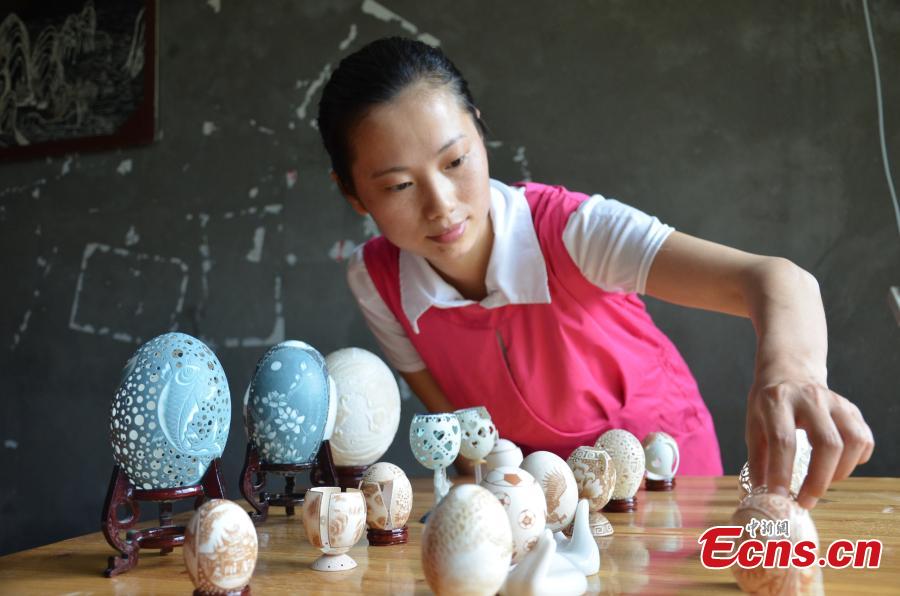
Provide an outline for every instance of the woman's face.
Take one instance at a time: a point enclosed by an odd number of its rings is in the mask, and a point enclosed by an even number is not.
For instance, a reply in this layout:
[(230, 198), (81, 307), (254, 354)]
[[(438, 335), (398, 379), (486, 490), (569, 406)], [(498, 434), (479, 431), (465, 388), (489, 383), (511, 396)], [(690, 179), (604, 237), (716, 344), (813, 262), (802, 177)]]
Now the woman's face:
[(417, 84), (405, 90), (391, 101), (374, 107), (353, 130), (350, 147), (353, 160), (351, 169), (356, 195), (347, 197), (358, 212), (371, 214), (383, 235), (398, 247), (428, 259), (435, 267), (455, 269), (471, 255), (491, 239), (489, 218), (490, 188), (486, 150), (474, 120), (446, 87)]

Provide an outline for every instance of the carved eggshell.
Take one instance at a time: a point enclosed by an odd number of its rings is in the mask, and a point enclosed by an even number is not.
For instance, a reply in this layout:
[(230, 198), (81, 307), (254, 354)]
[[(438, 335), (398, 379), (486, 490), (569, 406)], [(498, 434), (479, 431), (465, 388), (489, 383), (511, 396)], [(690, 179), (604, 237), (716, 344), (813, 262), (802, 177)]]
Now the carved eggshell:
[(254, 525), (247, 514), (239, 505), (224, 499), (215, 499), (206, 502), (195, 512), (185, 529), (183, 555), (189, 576), (198, 590), (204, 593), (231, 593), (240, 591), (249, 584), (257, 560), (258, 548), (257, 534)]
[(497, 593), (506, 577), (512, 556), (512, 533), (505, 510), (492, 493), (483, 487), (471, 484), (461, 484), (453, 487), (430, 514), (422, 534), (421, 560), (424, 573), (429, 586), (436, 594), (469, 594), (492, 595)]
[[(792, 471), (791, 481), (789, 489), (793, 496), (797, 496), (807, 475), (812, 451), (812, 447), (808, 439), (807, 432), (803, 429), (796, 429), (796, 445)], [(750, 476), (749, 462), (746, 461), (739, 474), (740, 498), (747, 496), (753, 492), (753, 487)]]
[(305, 492), (303, 510), (303, 524), (307, 537), (312, 545), (326, 554), (341, 554), (346, 552), (359, 541), (365, 528), (366, 506), (363, 493), (359, 490), (350, 488), (343, 492), (340, 487), (314, 487)]
[(325, 359), (328, 371), (334, 380), (338, 397), (336, 417), (330, 442), (334, 463), (340, 466), (353, 466), (368, 465), (378, 460), (389, 448), (398, 430), (400, 419), (400, 396), (398, 384), (389, 367), (376, 354), (360, 348), (350, 347), (331, 352)]
[(513, 539), (513, 552), (512, 559), (515, 564), (523, 556), (534, 547), (546, 526), (546, 502), (542, 491), (531, 474), (522, 469), (508, 466), (500, 466), (487, 473), (480, 486), (490, 490), (503, 506), (508, 517)]
[(370, 528), (382, 530), (390, 530), (402, 528), (406, 524), (411, 511), (413, 499), (413, 493), (411, 485), (404, 471), (396, 465), (386, 462), (378, 462), (369, 467), (364, 474), (360, 483), (360, 489), (364, 493), (367, 507), (367, 523)]
[(573, 473), (578, 489), (578, 499), (584, 498), (590, 502), (590, 512), (598, 512), (610, 501), (616, 482), (616, 470), (611, 457), (604, 449), (588, 446), (581, 446), (576, 448), (568, 458), (567, 463)]
[(578, 501), (578, 487), (572, 470), (564, 460), (555, 454), (547, 451), (536, 451), (527, 456), (523, 461), (520, 467), (532, 475), (545, 496), (547, 513), (546, 527), (555, 532), (567, 527), (573, 520)]
[(501, 438), (497, 439), (493, 448), (489, 454), (485, 458), (486, 463), (485, 467), (487, 471), (497, 467), (503, 466), (518, 467), (522, 462), (524, 458), (521, 449), (510, 440)]
[(605, 450), (610, 456), (616, 469), (616, 483), (612, 493), (611, 499), (624, 499), (633, 497), (640, 487), (645, 473), (645, 453), (639, 440), (629, 431), (622, 429), (613, 429), (603, 433), (597, 440), (594, 446)]
[(646, 477), (652, 480), (671, 480), (675, 475), (680, 463), (678, 445), (674, 438), (666, 432), (658, 431), (647, 434), (642, 442), (645, 455), (646, 467)]
[[(742, 500), (731, 519), (731, 525), (746, 527), (753, 519), (758, 520), (789, 521), (790, 541), (795, 544), (801, 541), (812, 541), (817, 551), (819, 546), (817, 531), (808, 511), (800, 506), (791, 498), (772, 493), (757, 493), (748, 496)], [(732, 572), (741, 589), (751, 593), (777, 595), (817, 593), (821, 587), (817, 573), (819, 569), (814, 565), (810, 567), (799, 567), (791, 565), (786, 568), (764, 568), (760, 566), (750, 569), (745, 569), (736, 564), (732, 568)], [(735, 544), (737, 549), (744, 541), (752, 538), (746, 528)], [(756, 538), (764, 544), (771, 538), (756, 532)]]
[(161, 489), (195, 485), (200, 481), (212, 460), (221, 456), (228, 436), (231, 418), (231, 401), (228, 383), (221, 365), (213, 352), (201, 340), (178, 332), (161, 335), (145, 343), (134, 353), (125, 366), (120, 384), (111, 403), (109, 426), (114, 458), (134, 485), (143, 489)]
[(461, 426), (461, 437), (460, 456), (475, 461), (480, 461), (491, 452), (498, 438), (498, 432), (486, 408), (482, 406), (460, 409), (455, 411)]
[(291, 340), (280, 343), (270, 348), (258, 362), (245, 398), (245, 420), (249, 439), (256, 443), (261, 460), (271, 464), (304, 464), (312, 462), (318, 453), (326, 429), (329, 406), (329, 381), (324, 359), (315, 348), (303, 342)]
[(445, 468), (452, 464), (458, 455), (460, 447), (461, 433), (459, 421), (454, 413), (434, 413), (432, 414), (418, 414), (414, 415), (410, 425), (410, 433), (409, 437), (411, 449), (417, 461), (426, 468), (433, 469)]

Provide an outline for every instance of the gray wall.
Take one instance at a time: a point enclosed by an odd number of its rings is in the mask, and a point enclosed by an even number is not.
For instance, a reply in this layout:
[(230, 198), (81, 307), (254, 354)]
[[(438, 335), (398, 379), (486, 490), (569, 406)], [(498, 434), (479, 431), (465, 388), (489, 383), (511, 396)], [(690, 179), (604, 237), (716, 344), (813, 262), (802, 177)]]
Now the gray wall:
[[(786, 256), (818, 276), (828, 315), (830, 384), (859, 404), (876, 434), (876, 452), (859, 474), (897, 475), (900, 333), (887, 305), (888, 287), (900, 284), (900, 242), (880, 154), (873, 70), (861, 2), (819, 0), (751, 2), (420, 2), (392, 0), (386, 6), (404, 20), (391, 19), (372, 2), (223, 1), (219, 12), (202, 0), (163, 3), (159, 14), (159, 140), (147, 148), (0, 164), (0, 379), (1, 553), (96, 530), (113, 460), (106, 425), (121, 367), (139, 343), (175, 326), (210, 343), (229, 376), (234, 408), (224, 468), (228, 494), (234, 498), (245, 445), (239, 403), (256, 361), (270, 344), (284, 338), (304, 339), (326, 353), (349, 344), (377, 350), (344, 284), (342, 264), (332, 257), (336, 244), (362, 243), (370, 232), (328, 181), (328, 163), (312, 125), (322, 78), (344, 56), (374, 37), (414, 32), (434, 36), (467, 76), (492, 132), (492, 176), (511, 182), (525, 177), (618, 198), (656, 215), (682, 231), (753, 252)], [(653, 316), (684, 352), (716, 421), (727, 473), (735, 473), (746, 457), (743, 441), (744, 402), (752, 377), (755, 340), (749, 321), (648, 301)], [(900, 157), (900, 8), (894, 0), (872, 0), (870, 7), (881, 66), (888, 149)], [(410, 415), (423, 407), (407, 394), (400, 433), (385, 458), (424, 475), (412, 462), (405, 434)], [(294, 169), (298, 180), (291, 188), (285, 174)]]

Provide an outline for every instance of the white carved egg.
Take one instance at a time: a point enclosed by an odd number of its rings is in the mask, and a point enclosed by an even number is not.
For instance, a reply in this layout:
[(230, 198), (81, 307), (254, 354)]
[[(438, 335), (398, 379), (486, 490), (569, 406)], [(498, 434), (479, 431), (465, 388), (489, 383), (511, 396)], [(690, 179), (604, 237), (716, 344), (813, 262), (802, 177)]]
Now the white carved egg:
[(486, 464), (485, 463), (486, 472), (496, 467), (504, 466), (517, 467), (521, 464), (524, 458), (521, 449), (510, 440), (499, 438), (496, 441), (492, 450), (485, 458)]
[(430, 514), (422, 534), (421, 560), (424, 573), (429, 586), (436, 594), (465, 594), (491, 596), (497, 593), (506, 578), (512, 555), (512, 534), (505, 510), (491, 492), (480, 486), (469, 484), (455, 485)]
[(616, 472), (616, 482), (611, 496), (612, 500), (633, 498), (640, 486), (645, 472), (645, 454), (641, 442), (629, 431), (622, 429), (612, 429), (602, 434), (596, 441), (595, 446), (605, 450), (611, 456)]
[[(818, 553), (818, 535), (814, 524), (807, 510), (801, 507), (791, 498), (772, 493), (756, 493), (748, 496), (742, 500), (731, 519), (732, 525), (745, 527), (749, 524), (766, 520), (778, 522), (788, 520), (789, 538), (794, 545), (801, 541), (812, 541)], [(742, 590), (756, 594), (777, 595), (818, 593), (821, 587), (819, 570), (815, 564), (810, 567), (801, 567), (790, 565), (785, 568), (766, 568), (760, 566), (746, 570), (735, 563), (731, 568), (735, 578)], [(757, 531), (756, 538), (765, 544), (769, 539), (778, 539), (782, 536), (769, 537)], [(752, 536), (746, 529), (736, 543), (737, 547)]]
[(364, 349), (352, 347), (338, 350), (326, 356), (326, 366), (334, 381), (338, 397), (336, 418), (330, 442), (334, 463), (341, 466), (352, 466), (367, 465), (376, 461), (385, 453), (395, 437), (400, 422), (400, 397), (398, 385), (390, 369), (378, 356)]
[(573, 473), (567, 462), (555, 454), (547, 451), (536, 451), (527, 456), (523, 461), (520, 467), (532, 475), (544, 494), (547, 507), (546, 527), (555, 532), (561, 530), (569, 525), (573, 520), (578, 501), (578, 487)]
[(482, 481), (481, 486), (491, 491), (505, 509), (512, 533), (513, 541), (513, 563), (518, 562), (522, 556), (534, 547), (546, 526), (546, 502), (542, 491), (531, 474), (521, 468), (501, 466), (491, 470)]
[(367, 523), (370, 528), (382, 530), (389, 530), (400, 529), (406, 524), (411, 511), (413, 500), (413, 493), (411, 484), (403, 470), (394, 464), (386, 462), (378, 462), (369, 467), (364, 474), (359, 487), (365, 495), (367, 510)]
[(231, 418), (231, 401), (228, 383), (221, 365), (214, 353), (200, 340), (182, 333), (166, 333), (143, 344), (126, 364), (119, 387), (112, 401), (110, 413), (110, 432), (114, 458), (134, 485), (142, 489), (161, 489), (195, 485), (199, 483), (212, 460), (221, 456), (228, 436)]
[(221, 593), (237, 593), (249, 584), (257, 560), (258, 546), (256, 529), (247, 514), (239, 505), (224, 499), (215, 499), (206, 502), (196, 511), (186, 527), (183, 548), (184, 561), (191, 579), (198, 591), (206, 594)]
[(677, 471), (680, 461), (679, 449), (677, 443), (673, 437), (667, 433), (660, 431), (648, 433), (645, 437), (642, 444), (645, 453), (646, 473), (647, 478), (651, 480), (671, 480)]

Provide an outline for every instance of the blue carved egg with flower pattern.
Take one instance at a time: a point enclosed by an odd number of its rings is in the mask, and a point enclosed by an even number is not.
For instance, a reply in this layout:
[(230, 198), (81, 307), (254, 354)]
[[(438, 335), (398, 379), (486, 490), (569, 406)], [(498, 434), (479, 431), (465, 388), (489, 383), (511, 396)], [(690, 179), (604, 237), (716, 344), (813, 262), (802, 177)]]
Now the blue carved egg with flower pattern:
[(231, 402), (228, 384), (223, 368), (212, 350), (201, 341), (184, 333), (173, 332), (161, 335), (143, 344), (126, 364), (120, 384), (111, 405), (110, 430), (114, 458), (135, 486), (144, 489), (175, 488), (199, 483), (213, 459), (222, 455), (228, 436), (231, 417)]
[(285, 341), (271, 348), (259, 361), (245, 397), (244, 412), (249, 439), (255, 443), (261, 459), (270, 464), (303, 464), (312, 462), (316, 456), (333, 415), (329, 416), (329, 406), (333, 400), (333, 387), (323, 357), (315, 348), (301, 341)]

